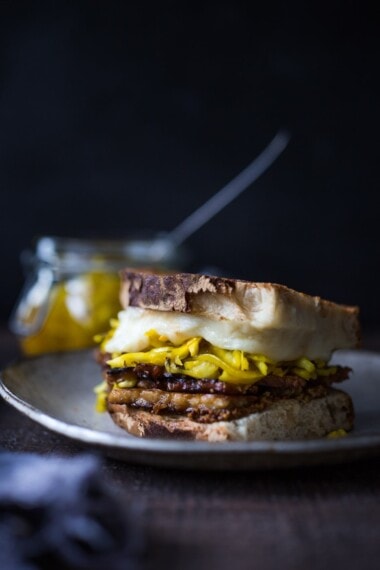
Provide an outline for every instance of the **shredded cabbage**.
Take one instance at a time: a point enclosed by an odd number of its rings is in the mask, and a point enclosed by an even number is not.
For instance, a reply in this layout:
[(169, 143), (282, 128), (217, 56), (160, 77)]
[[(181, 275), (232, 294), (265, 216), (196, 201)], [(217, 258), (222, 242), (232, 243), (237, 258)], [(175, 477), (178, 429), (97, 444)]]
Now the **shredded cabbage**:
[(102, 413), (100, 412), (105, 412), (107, 409), (107, 399), (108, 393), (107, 395), (108, 389), (107, 384), (104, 380), (101, 383), (96, 386), (95, 386), (93, 390), (96, 395), (96, 403), (95, 408), (97, 412)]
[(338, 429), (328, 433), (326, 437), (329, 439), (334, 439), (344, 437), (348, 435), (346, 430), (342, 428), (340, 428)]
[(338, 368), (328, 366), (321, 359), (314, 362), (304, 356), (293, 362), (276, 362), (264, 355), (252, 354), (237, 350), (226, 350), (212, 345), (200, 337), (194, 337), (177, 346), (171, 344), (165, 336), (160, 335), (154, 330), (150, 330), (146, 333), (150, 342), (150, 347), (144, 351), (131, 353), (114, 354), (107, 363), (112, 368), (126, 368), (133, 367), (139, 364), (148, 364), (162, 366), (170, 373), (186, 375), (195, 378), (215, 379), (226, 382), (242, 384), (252, 384), (271, 373), (281, 376), (288, 374), (295, 374), (306, 380), (316, 379), (320, 376), (327, 376), (335, 373)]

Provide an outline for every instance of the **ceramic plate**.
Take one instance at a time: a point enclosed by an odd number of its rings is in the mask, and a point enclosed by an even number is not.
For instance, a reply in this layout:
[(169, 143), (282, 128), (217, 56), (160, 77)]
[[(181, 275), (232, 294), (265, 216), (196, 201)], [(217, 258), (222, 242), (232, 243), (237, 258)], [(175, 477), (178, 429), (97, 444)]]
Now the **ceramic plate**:
[(300, 441), (242, 442), (215, 443), (144, 439), (134, 438), (115, 425), (107, 414), (100, 414), (94, 411), (95, 397), (92, 389), (101, 379), (99, 368), (93, 359), (91, 350), (42, 356), (17, 362), (3, 371), (1, 376), (0, 393), (7, 402), (32, 419), (49, 429), (90, 447), (102, 450), (106, 455), (126, 461), (156, 466), (201, 469), (267, 469), (344, 462), (380, 453), (380, 354), (361, 351), (343, 351), (336, 354), (335, 361), (351, 367), (354, 371), (349, 381), (345, 382), (344, 388), (353, 398), (356, 411), (355, 431), (343, 438)]

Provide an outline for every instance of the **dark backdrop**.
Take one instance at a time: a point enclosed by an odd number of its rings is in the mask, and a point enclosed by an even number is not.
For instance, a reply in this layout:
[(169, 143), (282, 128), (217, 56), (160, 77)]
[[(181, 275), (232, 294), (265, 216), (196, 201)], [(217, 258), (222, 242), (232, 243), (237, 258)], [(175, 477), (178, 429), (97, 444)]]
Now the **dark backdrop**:
[(230, 275), (285, 283), (298, 289), (362, 307), (363, 320), (369, 325), (380, 322), (380, 300), (377, 276), (380, 257), (378, 169), (378, 23), (366, 3), (348, 2), (261, 3), (232, 1), (155, 3), (133, 2), (1, 2), (0, 37), (0, 142), (2, 294), (0, 298), (0, 318), (6, 318), (23, 282), (18, 253), (38, 234), (120, 236), (142, 228), (169, 230), (250, 162), (282, 125), (292, 131), (292, 143), (278, 162), (257, 184), (188, 241), (194, 255), (194, 267), (217, 266)]

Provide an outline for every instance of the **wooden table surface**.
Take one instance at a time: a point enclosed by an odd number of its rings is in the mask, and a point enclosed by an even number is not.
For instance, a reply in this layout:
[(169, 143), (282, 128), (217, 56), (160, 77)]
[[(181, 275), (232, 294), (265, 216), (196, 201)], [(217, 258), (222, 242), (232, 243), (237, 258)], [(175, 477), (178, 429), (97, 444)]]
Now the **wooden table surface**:
[[(326, 569), (368, 570), (380, 568), (380, 456), (371, 459), (349, 464), (266, 472), (251, 472), (233, 473), (180, 471), (138, 466), (104, 458), (102, 466), (102, 474), (120, 498), (120, 502), (127, 509), (132, 505), (137, 510), (136, 523), (141, 527), (146, 539), (145, 554), (139, 566), (143, 570), (156, 568), (179, 569), (259, 569), (303, 570)], [(52, 433), (23, 416), (4, 402), (0, 402), (0, 448), (12, 451), (23, 451), (70, 456), (84, 452), (78, 445), (63, 437)], [(17, 345), (3, 326), (0, 330), (0, 366), (4, 366), (17, 355)], [(371, 348), (380, 347), (379, 338), (373, 337)]]

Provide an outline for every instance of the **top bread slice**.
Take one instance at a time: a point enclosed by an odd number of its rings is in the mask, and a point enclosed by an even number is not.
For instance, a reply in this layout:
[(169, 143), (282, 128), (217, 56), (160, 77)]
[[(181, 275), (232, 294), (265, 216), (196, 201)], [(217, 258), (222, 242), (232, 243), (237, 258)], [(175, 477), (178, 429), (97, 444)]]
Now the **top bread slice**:
[(260, 338), (259, 348), (268, 349), (267, 353), (287, 353), (279, 348), (292, 345), (299, 348), (293, 351), (312, 357), (327, 358), (335, 349), (357, 347), (360, 339), (359, 312), (357, 307), (341, 305), (302, 293), (297, 292), (284, 286), (271, 283), (257, 283), (235, 279), (188, 273), (157, 273), (144, 270), (128, 268), (122, 271), (120, 299), (123, 307), (135, 307), (156, 312), (177, 315), (177, 321), (180, 327), (180, 315), (196, 317), (204, 322), (226, 327), (226, 323), (233, 323), (234, 327), (240, 327), (242, 336)]
[(296, 320), (301, 311), (304, 316), (318, 315), (323, 319), (339, 319), (352, 340), (352, 344), (357, 344), (360, 338), (359, 315), (358, 307), (342, 305), (303, 293), (299, 293), (285, 286), (272, 283), (257, 283), (235, 279), (190, 273), (157, 273), (136, 269), (124, 269), (121, 274), (120, 302), (123, 308), (130, 306), (159, 311), (175, 311), (181, 313), (190, 313), (215, 319), (239, 320), (254, 319), (257, 324), (265, 309), (270, 309), (273, 317), (275, 312), (291, 320)]

